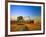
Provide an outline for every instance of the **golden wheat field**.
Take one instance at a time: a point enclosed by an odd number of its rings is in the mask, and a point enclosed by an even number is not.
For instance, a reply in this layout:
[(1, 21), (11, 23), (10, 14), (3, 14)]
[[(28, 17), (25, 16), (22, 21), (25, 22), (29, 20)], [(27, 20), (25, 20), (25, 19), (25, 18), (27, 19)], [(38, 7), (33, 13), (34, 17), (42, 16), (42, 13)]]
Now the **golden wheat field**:
[(35, 20), (23, 20), (23, 19), (19, 17), (20, 19), (16, 21), (17, 20), (13, 20), (9, 21), (11, 22), (10, 26), (11, 30), (11, 32), (22, 31), (34, 31), (41, 30), (41, 19), (39, 18), (33, 19)]

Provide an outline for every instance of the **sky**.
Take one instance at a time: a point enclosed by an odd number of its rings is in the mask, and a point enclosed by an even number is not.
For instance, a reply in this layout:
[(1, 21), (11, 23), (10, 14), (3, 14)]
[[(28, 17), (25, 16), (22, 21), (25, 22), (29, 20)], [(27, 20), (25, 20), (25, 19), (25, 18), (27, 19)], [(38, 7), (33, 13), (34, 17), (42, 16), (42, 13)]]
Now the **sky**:
[(30, 6), (18, 5), (10, 5), (10, 15), (13, 16), (31, 16), (32, 17), (41, 16), (41, 7), (39, 6)]

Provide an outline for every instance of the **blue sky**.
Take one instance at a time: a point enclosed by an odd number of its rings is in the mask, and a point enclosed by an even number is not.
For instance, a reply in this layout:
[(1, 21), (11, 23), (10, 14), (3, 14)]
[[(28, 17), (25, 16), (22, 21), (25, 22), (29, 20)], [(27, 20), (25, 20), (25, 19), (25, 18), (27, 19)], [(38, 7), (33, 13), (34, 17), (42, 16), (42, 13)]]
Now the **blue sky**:
[(13, 16), (31, 16), (32, 17), (41, 16), (41, 7), (39, 6), (29, 6), (17, 5), (10, 5), (10, 15)]

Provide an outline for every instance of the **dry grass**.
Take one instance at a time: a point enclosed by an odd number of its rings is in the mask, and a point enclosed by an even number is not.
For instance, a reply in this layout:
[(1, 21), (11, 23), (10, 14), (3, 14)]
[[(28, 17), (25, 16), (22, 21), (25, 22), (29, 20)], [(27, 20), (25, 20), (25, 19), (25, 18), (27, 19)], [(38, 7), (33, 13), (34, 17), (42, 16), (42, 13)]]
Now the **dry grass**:
[[(13, 24), (11, 24), (11, 30), (12, 32), (19, 31), (30, 31), (41, 30), (41, 24), (37, 22), (33, 23), (21, 23), (24, 25), (18, 25), (18, 24), (13, 22)], [(26, 26), (27, 30), (23, 30)]]

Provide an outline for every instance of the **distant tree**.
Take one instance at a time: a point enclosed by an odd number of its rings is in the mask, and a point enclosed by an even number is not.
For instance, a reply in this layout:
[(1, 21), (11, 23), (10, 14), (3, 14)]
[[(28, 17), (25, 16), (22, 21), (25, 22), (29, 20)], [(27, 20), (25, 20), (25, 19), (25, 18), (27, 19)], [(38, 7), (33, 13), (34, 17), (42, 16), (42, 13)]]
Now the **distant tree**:
[(23, 20), (23, 18), (24, 17), (21, 16), (17, 17), (18, 22), (19, 20)]
[(24, 21), (23, 17), (22, 16), (18, 16), (20, 17), (17, 17), (17, 21), (20, 23), (23, 23)]

